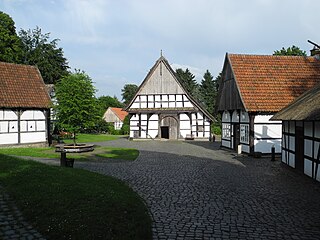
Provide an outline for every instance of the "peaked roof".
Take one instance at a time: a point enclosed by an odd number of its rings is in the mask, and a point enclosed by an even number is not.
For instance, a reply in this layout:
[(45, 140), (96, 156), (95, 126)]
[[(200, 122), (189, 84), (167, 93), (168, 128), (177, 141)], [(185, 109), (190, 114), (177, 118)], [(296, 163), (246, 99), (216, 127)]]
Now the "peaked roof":
[(228, 54), (227, 52), (225, 63), (228, 62), (230, 64), (242, 102), (246, 111), (259, 112), (277, 112), (287, 105), (303, 93), (311, 88), (320, 82), (320, 61), (314, 57), (292, 56), (247, 55), (237, 54)]
[(126, 110), (130, 109), (130, 107), (142, 90), (144, 86), (145, 86), (152, 75), (161, 63), (165, 64), (164, 65), (168, 70), (170, 74), (176, 82), (178, 86), (189, 99), (192, 103), (194, 105), (200, 110), (210, 119), (213, 121), (215, 120), (213, 116), (196, 101), (189, 93), (185, 88), (183, 85), (176, 76), (175, 72), (171, 67), (169, 63), (166, 58), (161, 55), (160, 57), (153, 66), (150, 70), (145, 78), (139, 87), (135, 95), (131, 101), (124, 109)]
[(317, 85), (317, 86), (306, 92), (299, 97), (293, 102), (279, 112), (274, 115), (271, 119), (274, 120), (320, 120), (320, 84)]
[(129, 113), (125, 111), (120, 108), (110, 107), (110, 108), (121, 121), (123, 121), (128, 114)]
[(31, 66), (0, 62), (0, 108), (49, 108), (51, 102), (44, 83), (38, 68)]

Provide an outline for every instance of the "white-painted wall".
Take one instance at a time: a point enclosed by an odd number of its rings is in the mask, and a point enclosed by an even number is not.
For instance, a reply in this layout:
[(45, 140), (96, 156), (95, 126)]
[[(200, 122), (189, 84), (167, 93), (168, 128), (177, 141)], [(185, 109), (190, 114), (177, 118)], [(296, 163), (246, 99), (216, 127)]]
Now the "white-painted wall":
[(282, 122), (280, 121), (270, 121), (270, 118), (274, 115), (256, 115), (254, 121), (254, 134), (255, 132), (254, 139), (255, 137), (254, 144), (254, 151), (258, 152), (267, 153), (271, 153), (271, 147), (274, 145), (276, 153), (281, 153), (281, 149), (282, 127)]
[[(27, 110), (22, 113), (20, 117), (20, 144), (34, 143), (47, 142), (46, 124), (45, 115), (42, 111), (36, 110)], [(0, 110), (0, 145), (9, 144), (19, 144), (18, 140), (19, 136), (18, 131), (18, 115), (11, 110)]]

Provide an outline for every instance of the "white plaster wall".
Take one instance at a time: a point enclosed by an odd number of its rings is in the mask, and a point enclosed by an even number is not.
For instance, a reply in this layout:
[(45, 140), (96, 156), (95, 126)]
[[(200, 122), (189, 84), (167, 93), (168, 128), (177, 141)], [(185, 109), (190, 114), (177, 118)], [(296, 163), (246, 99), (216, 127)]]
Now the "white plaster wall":
[(237, 110), (233, 111), (232, 116), (232, 122), (239, 122), (239, 115), (237, 111), (235, 111)]
[(259, 125), (255, 124), (254, 127), (255, 134), (255, 138), (281, 138), (282, 134), (282, 126), (281, 124), (271, 125), (263, 124)]
[(312, 177), (312, 161), (308, 160), (309, 159), (304, 159), (304, 173), (310, 177)]
[(6, 134), (0, 134), (0, 144), (17, 144), (18, 142), (18, 133), (10, 133)]
[(244, 111), (240, 111), (240, 115), (241, 119), (240, 118), (241, 123), (249, 123), (249, 117), (248, 113)]
[(242, 145), (242, 152), (249, 153), (250, 151), (250, 147), (247, 145)]
[(287, 151), (283, 150), (282, 149), (282, 154), (281, 161), (286, 164), (286, 159)]
[(139, 103), (135, 101), (135, 102), (132, 103), (131, 108), (139, 108)]
[(222, 139), (221, 144), (223, 146), (229, 148), (231, 148), (230, 143), (229, 141), (226, 141)]
[(9, 124), (9, 132), (12, 133), (18, 132), (18, 122), (16, 121), (10, 121)]
[(313, 133), (313, 127), (312, 122), (305, 122), (304, 125), (304, 134), (305, 136), (309, 136), (312, 137)]
[(21, 133), (21, 143), (30, 143), (45, 142), (46, 140), (46, 133), (44, 132), (29, 132), (25, 133)]
[(179, 116), (180, 120), (190, 120), (188, 115), (186, 114), (180, 114)]
[(180, 129), (181, 129), (185, 130), (190, 129), (190, 122), (188, 121), (182, 121), (181, 119), (180, 124)]
[(13, 111), (9, 110), (4, 110), (3, 115), (4, 113), (4, 115), (3, 119), (6, 120), (17, 120), (18, 118), (17, 116)]
[[(317, 158), (318, 154), (318, 150), (320, 146), (320, 142), (315, 141), (314, 144), (314, 154), (315, 160)], [(320, 172), (320, 169), (319, 170)]]
[(254, 143), (254, 151), (258, 152), (267, 153), (271, 153), (271, 149), (274, 144), (275, 147), (275, 151), (276, 153), (280, 153), (281, 151), (281, 140), (256, 140), (255, 138)]
[(0, 122), (0, 133), (3, 133), (8, 132), (9, 122), (7, 121), (2, 121), (4, 122)]
[(228, 111), (224, 111), (222, 117), (222, 122), (231, 122), (231, 117), (229, 112)]
[(289, 153), (289, 159), (288, 157), (289, 165), (290, 166), (294, 168), (295, 168), (295, 155), (291, 153)]
[[(295, 137), (294, 136), (290, 136), (289, 139), (290, 139), (289, 148), (290, 150), (295, 151)], [(287, 143), (288, 145), (288, 142)]]
[(149, 130), (148, 133), (148, 138), (151, 138), (149, 137), (154, 138), (158, 135), (158, 130)]
[(313, 144), (312, 140), (305, 139), (304, 142), (304, 155), (311, 157), (313, 157), (312, 154), (313, 156), (313, 152), (312, 150)]

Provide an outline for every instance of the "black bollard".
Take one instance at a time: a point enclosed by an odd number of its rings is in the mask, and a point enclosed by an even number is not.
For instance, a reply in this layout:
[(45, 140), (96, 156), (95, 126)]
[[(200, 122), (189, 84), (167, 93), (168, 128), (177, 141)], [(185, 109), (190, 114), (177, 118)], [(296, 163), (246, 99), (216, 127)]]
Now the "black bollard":
[(275, 147), (274, 144), (271, 148), (271, 161), (275, 161)]

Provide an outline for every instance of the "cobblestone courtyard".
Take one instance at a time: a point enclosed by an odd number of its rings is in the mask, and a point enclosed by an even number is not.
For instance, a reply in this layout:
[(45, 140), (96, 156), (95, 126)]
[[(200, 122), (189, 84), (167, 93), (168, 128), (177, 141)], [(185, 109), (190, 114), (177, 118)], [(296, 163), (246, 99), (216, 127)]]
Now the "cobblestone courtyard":
[(246, 156), (238, 156), (234, 153), (219, 149), (219, 143), (199, 142), (169, 142), (156, 141), (132, 142), (123, 139), (103, 144), (110, 146), (138, 148), (141, 154), (135, 162), (89, 163), (76, 163), (78, 167), (117, 177), (127, 182), (145, 200), (154, 221), (153, 228), (154, 239), (320, 239), (320, 184), (282, 165), (279, 160), (272, 163), (269, 158), (254, 159)]
[[(135, 148), (140, 149), (140, 154), (137, 160), (132, 162), (117, 160), (98, 162), (76, 162), (75, 167), (82, 168), (108, 175), (112, 175), (125, 181), (145, 200), (153, 220), (153, 239), (320, 239), (320, 184), (304, 176), (281, 164), (279, 160), (271, 162), (269, 158), (256, 159), (245, 156), (237, 156), (235, 153), (219, 149), (219, 143), (199, 142), (141, 141), (128, 141), (124, 139), (102, 143), (98, 145)], [(41, 239), (41, 235), (26, 223), (18, 210), (9, 211), (10, 205), (6, 196), (0, 194), (0, 233), (0, 239), (15, 239), (20, 235), (24, 239)]]

